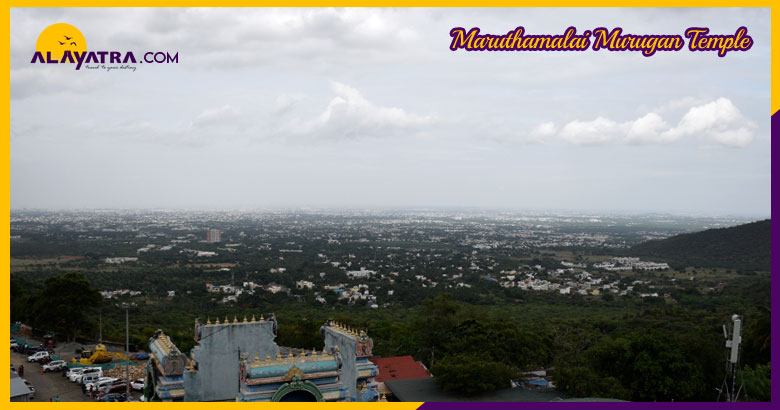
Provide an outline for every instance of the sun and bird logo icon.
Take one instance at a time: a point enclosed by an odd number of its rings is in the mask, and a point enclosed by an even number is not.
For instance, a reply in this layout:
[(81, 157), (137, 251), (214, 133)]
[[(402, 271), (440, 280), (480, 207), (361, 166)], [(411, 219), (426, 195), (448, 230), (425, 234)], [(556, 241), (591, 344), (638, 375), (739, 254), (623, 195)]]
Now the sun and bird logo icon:
[[(63, 37), (65, 37), (66, 41), (72, 39), (72, 37), (69, 37), (64, 35)], [(59, 41), (57, 42), (61, 45), (65, 45), (68, 43), (60, 41)], [(70, 43), (70, 45), (75, 46), (77, 46), (77, 43), (74, 41)]]
[(65, 23), (57, 23), (49, 26), (39, 34), (36, 44), (36, 51), (40, 52), (45, 56), (48, 52), (52, 60), (60, 60), (66, 50), (82, 53), (87, 51), (87, 43), (82, 33), (75, 26)]

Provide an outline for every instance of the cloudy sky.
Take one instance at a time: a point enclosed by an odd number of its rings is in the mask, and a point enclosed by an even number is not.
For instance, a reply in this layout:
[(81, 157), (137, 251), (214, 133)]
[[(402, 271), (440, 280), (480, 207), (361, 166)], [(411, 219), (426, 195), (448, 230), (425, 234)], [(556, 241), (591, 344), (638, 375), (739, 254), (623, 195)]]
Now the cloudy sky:
[[(556, 210), (609, 210), (719, 215), (770, 216), (770, 22), (768, 9), (84, 9), (35, 9), (11, 9), (11, 208), (351, 206), (452, 206)], [(522, 24), (528, 34), (559, 34), (572, 24), (580, 32), (601, 26), (638, 34), (681, 34), (690, 26), (708, 26), (712, 33), (731, 34), (744, 25), (756, 43), (751, 50), (718, 58), (716, 53), (660, 52), (648, 59), (637, 52), (453, 52), (448, 49), (452, 27), (480, 27), (483, 33), (502, 34)], [(179, 64), (141, 65), (134, 71), (74, 70), (72, 66), (30, 64), (38, 34), (56, 21), (74, 25), (85, 35), (89, 50), (152, 51), (178, 52)]]

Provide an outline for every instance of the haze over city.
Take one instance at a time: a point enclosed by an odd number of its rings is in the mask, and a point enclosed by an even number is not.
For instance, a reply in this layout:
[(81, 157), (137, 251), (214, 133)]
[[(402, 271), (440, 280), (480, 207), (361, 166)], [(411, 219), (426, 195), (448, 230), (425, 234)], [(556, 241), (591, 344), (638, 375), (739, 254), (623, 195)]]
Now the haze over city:
[[(585, 210), (769, 217), (771, 202), (769, 13), (760, 9), (484, 9), (216, 9), (16, 9), (11, 10), (11, 128), (10, 132), (11, 208), (219, 208), (302, 206), (325, 207), (478, 207), (545, 210)], [(451, 27), (479, 27), (486, 33), (504, 33), (522, 24), (529, 34), (560, 34), (567, 28), (621, 27), (631, 33), (680, 34), (694, 23), (709, 27), (712, 33), (730, 34), (743, 25), (756, 42), (751, 50), (718, 58), (716, 53), (664, 52), (649, 58), (630, 52), (535, 53), (474, 53), (449, 51)], [(91, 50), (178, 51), (179, 64), (140, 66), (133, 72), (101, 72), (29, 63), (41, 30), (56, 22), (71, 23), (83, 33)]]

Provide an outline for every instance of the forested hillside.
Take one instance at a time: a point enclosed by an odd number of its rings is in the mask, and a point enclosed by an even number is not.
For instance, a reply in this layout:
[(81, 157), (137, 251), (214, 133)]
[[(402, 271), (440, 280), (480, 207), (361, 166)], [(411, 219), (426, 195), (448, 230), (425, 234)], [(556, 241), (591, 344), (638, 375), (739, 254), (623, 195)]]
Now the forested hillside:
[(770, 267), (771, 239), (771, 219), (751, 223), (728, 228), (712, 229), (694, 233), (677, 235), (667, 239), (650, 241), (639, 244), (631, 248), (629, 253), (634, 256), (649, 258), (656, 258), (672, 265), (732, 269), (745, 272), (754, 271), (768, 271)]

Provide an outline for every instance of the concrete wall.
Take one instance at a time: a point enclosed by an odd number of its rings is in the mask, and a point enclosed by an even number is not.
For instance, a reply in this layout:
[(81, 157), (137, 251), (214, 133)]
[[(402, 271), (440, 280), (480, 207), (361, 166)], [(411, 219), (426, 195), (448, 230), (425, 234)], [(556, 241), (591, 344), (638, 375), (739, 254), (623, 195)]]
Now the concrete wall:
[(239, 367), (240, 355), (246, 354), (247, 358), (253, 359), (257, 354), (263, 361), (268, 354), (274, 359), (280, 350), (274, 341), (275, 337), (273, 330), (274, 322), (270, 321), (255, 321), (257, 322), (203, 325), (201, 329), (200, 341), (191, 351), (190, 357), (197, 362), (197, 370), (185, 372), (185, 401), (209, 401), (234, 400), (239, 390)]
[(342, 367), (341, 370), (342, 374), (341, 379), (343, 385), (349, 388), (349, 395), (352, 399), (348, 401), (358, 401), (359, 398), (356, 385), (358, 373), (356, 367), (356, 352), (357, 338), (348, 334), (342, 330), (326, 325), (321, 328), (324, 338), (325, 347), (331, 352), (331, 347), (338, 347), (340, 354)]

